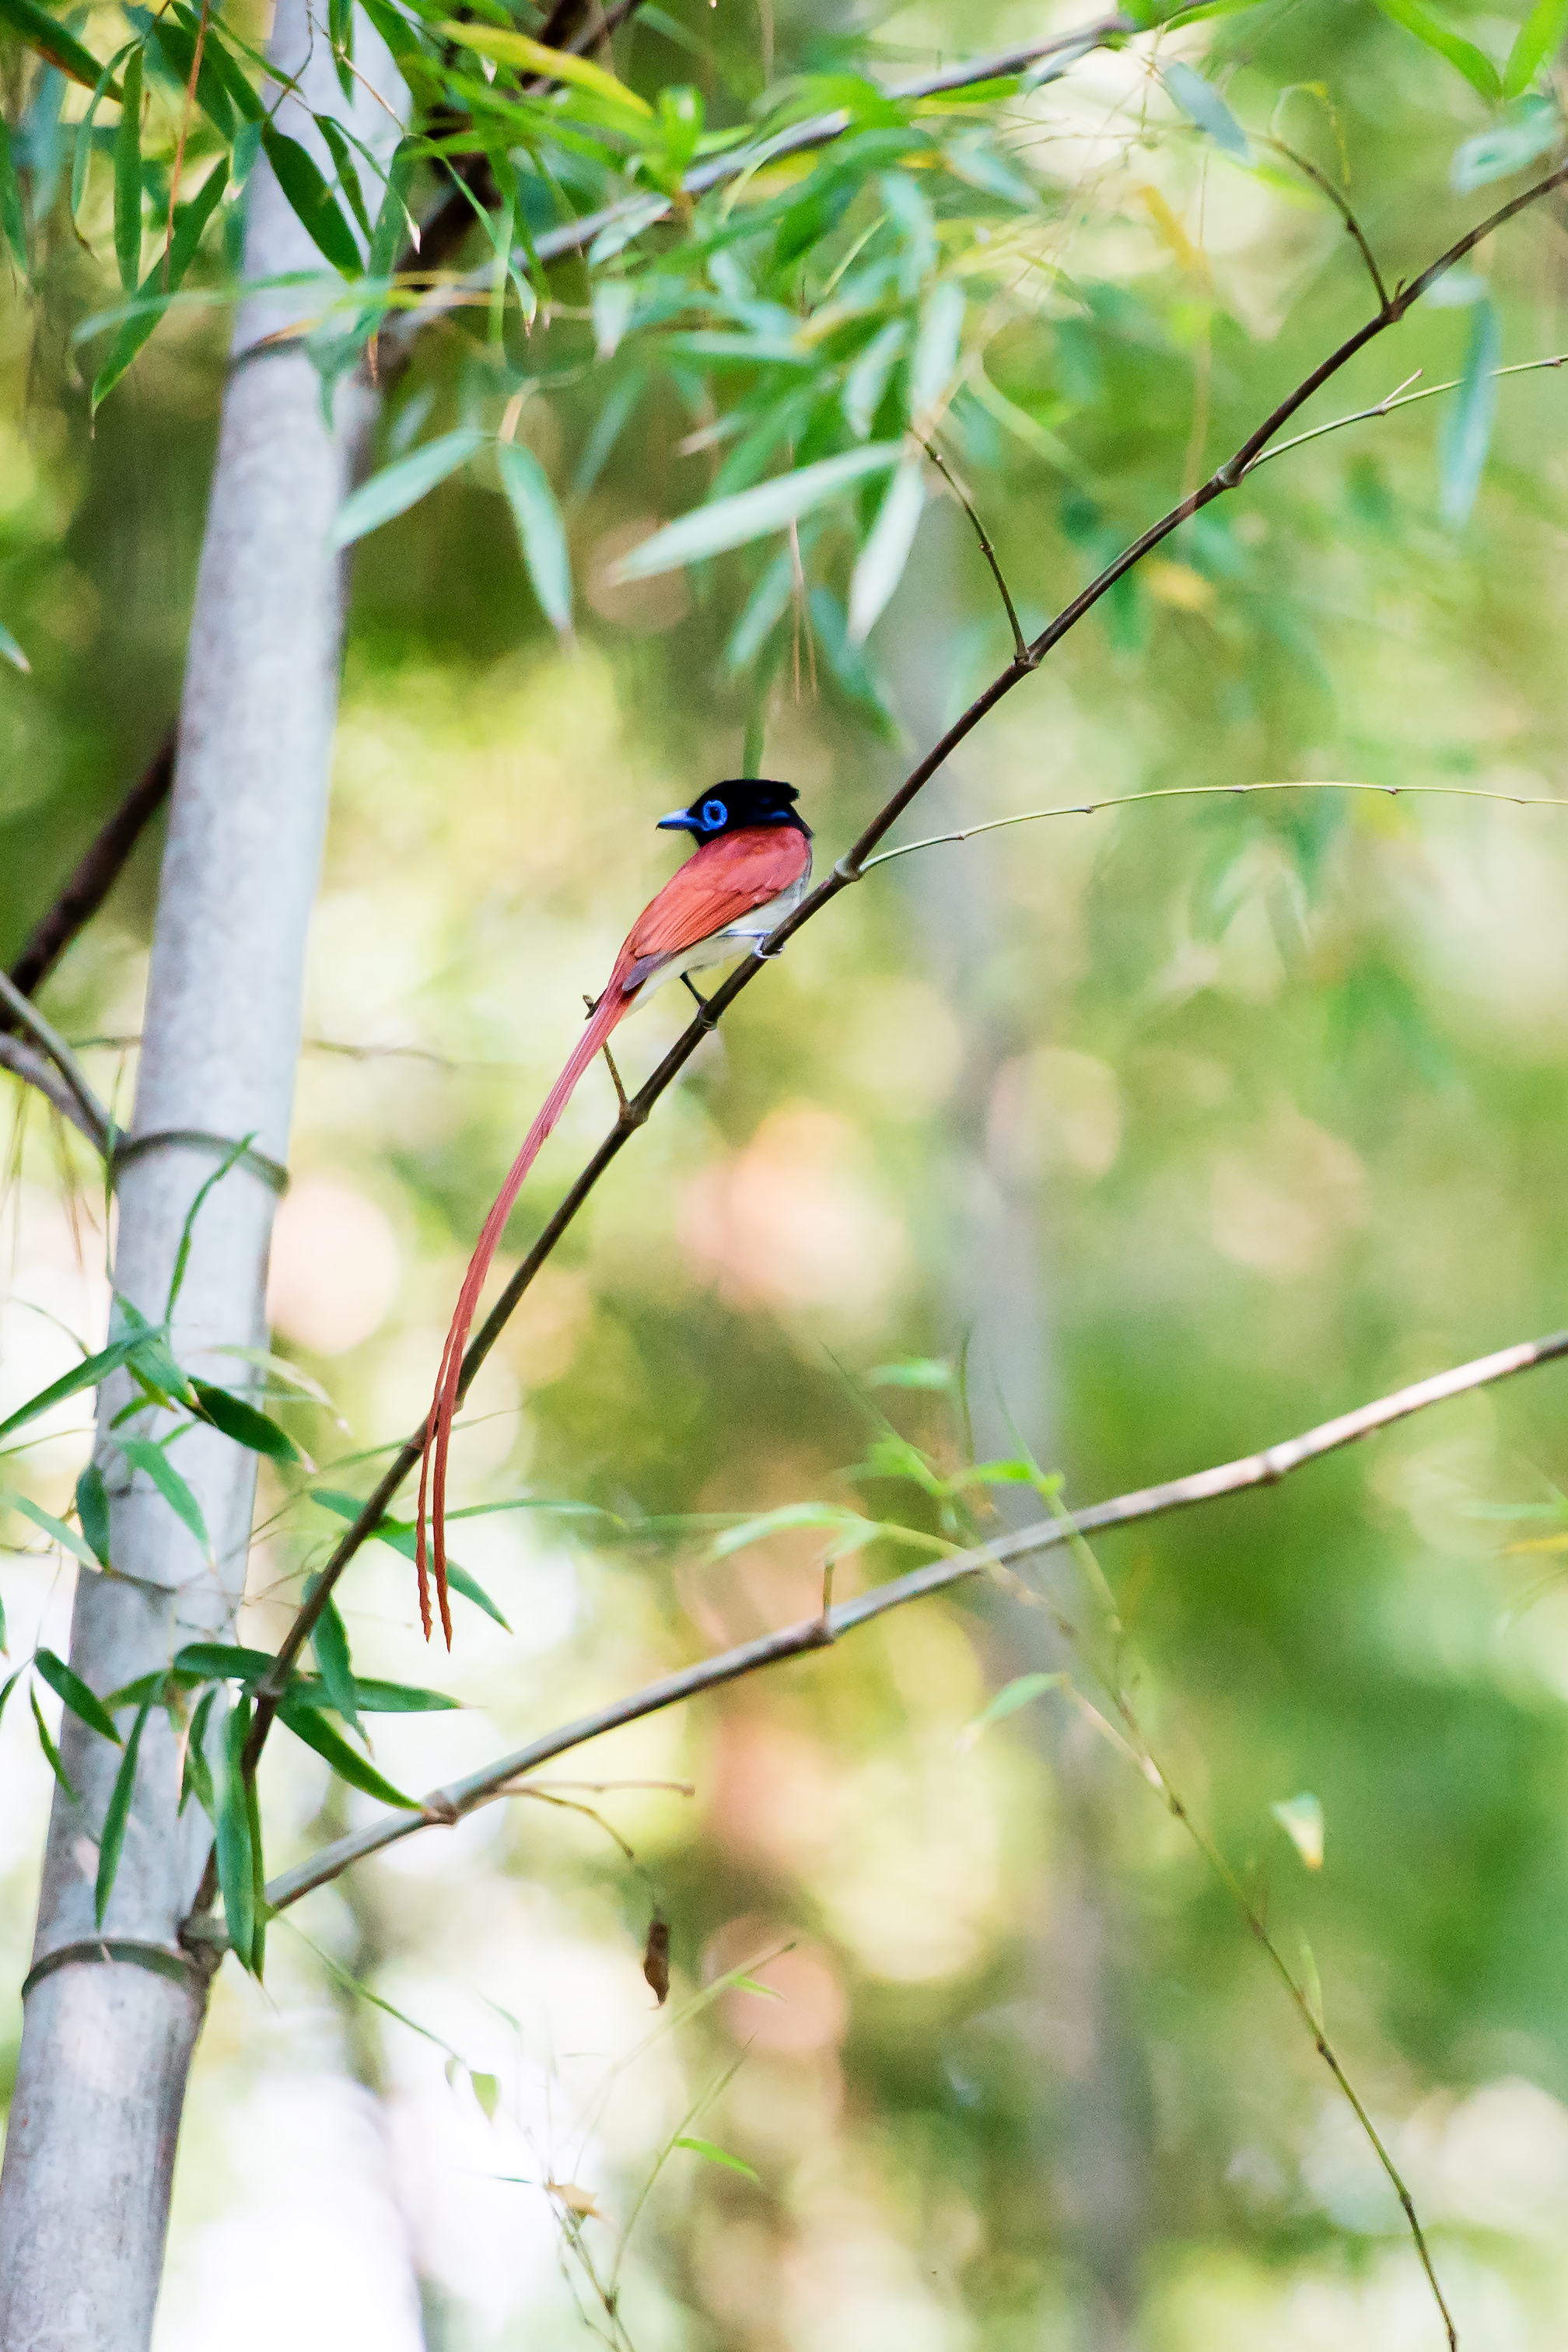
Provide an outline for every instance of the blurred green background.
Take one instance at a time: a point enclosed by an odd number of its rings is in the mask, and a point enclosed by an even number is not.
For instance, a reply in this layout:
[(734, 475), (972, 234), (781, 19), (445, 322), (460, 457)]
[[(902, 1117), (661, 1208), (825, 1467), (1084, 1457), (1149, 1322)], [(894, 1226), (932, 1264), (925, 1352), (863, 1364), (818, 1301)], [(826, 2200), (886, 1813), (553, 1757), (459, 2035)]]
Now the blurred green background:
[[(750, 992), (595, 1196), (476, 1385), (453, 1459), (462, 1499), (563, 1498), (623, 1517), (858, 1500), (910, 1508), (864, 1463), (874, 1407), (951, 1468), (964, 1455), (957, 1390), (868, 1384), (883, 1367), (919, 1359), (965, 1367), (974, 1444), (1060, 1470), (1070, 1504), (1245, 1453), (1441, 1366), (1552, 1328), (1568, 1285), (1558, 1172), (1568, 1030), (1562, 614), (1568, 478), (1563, 377), (1502, 386), (1490, 456), (1471, 509), (1439, 400), (1322, 439), (1179, 534), (964, 746), (903, 827), (906, 837), (1058, 802), (1266, 782), (1458, 787), (1500, 800), (1324, 792), (1175, 799), (1006, 831), (893, 864), (840, 900)], [(1439, 2325), (1392, 2193), (1243, 1918), (1141, 1775), (1060, 1692), (963, 1738), (1010, 1678), (1067, 1665), (1100, 1702), (1089, 1658), (1057, 1621), (1090, 1616), (1071, 1568), (929, 1601), (791, 1665), (601, 1741), (547, 1777), (582, 1812), (521, 1801), (431, 1832), (312, 1897), (270, 1943), (267, 1988), (222, 1978), (192, 2085), (159, 2345), (491, 2347), (609, 2326), (574, 2247), (606, 2278), (658, 2152), (683, 2131), (637, 2218), (617, 2306), (637, 2350), (1437, 2346)], [(1563, 1475), (1560, 1370), (1445, 1407), (1282, 1486), (1105, 1542), (1143, 1731), (1193, 1816), (1215, 1838), (1292, 1966), (1321, 1980), (1328, 2032), (1409, 2183), (1468, 2348), (1556, 2346), (1568, 2287), (1568, 1609), (1549, 1550)], [(745, 694), (721, 655), (750, 576), (738, 561), (616, 590), (614, 554), (703, 495), (678, 382), (653, 382), (595, 482), (569, 487), (620, 377), (570, 320), (540, 332), (522, 429), (568, 508), (579, 630), (559, 645), (536, 611), (501, 499), (453, 482), (357, 550), (331, 838), (309, 979), (292, 1189), (279, 1217), (272, 1282), (279, 1344), (328, 1388), (342, 1423), (296, 1416), (323, 1467), (399, 1435), (423, 1412), (451, 1301), (487, 1204), (632, 916), (670, 869), (653, 820), (741, 763)], [(1091, 58), (1005, 131), (1040, 179), (1047, 218), (1032, 272), (997, 295), (986, 367), (1037, 435), (955, 408), (950, 446), (995, 539), (1026, 624), (1043, 619), (1366, 314), (1362, 273), (1333, 214), (1283, 171), (1238, 169), (1173, 128), (1138, 52)], [(0, 669), (0, 930), (12, 953), (168, 722), (176, 696), (221, 378), (222, 334), (202, 313), (165, 330), (89, 431), (68, 330), (93, 300), (94, 267), (65, 236), (34, 302), (0, 291), (0, 619), (26, 639), (30, 676)], [(420, 1788), (671, 1666), (809, 1612), (820, 1590), (821, 1538), (786, 1535), (716, 1563), (703, 1538), (596, 1540), (591, 1519), (501, 1513), (462, 1530), (511, 1634), (459, 1603), (455, 1656), (420, 1643), (410, 1571), (362, 1558), (345, 1593), (357, 1662), (452, 1688), (454, 1716), (385, 1719), (376, 1755)], [(1513, 184), (1456, 194), (1455, 147), (1486, 126), (1459, 77), (1368, 6), (1268, 9), (1176, 37), (1254, 129), (1276, 121), (1343, 180), (1388, 274), (1409, 276)], [(1007, 652), (991, 583), (960, 513), (935, 500), (868, 653), (883, 717), (808, 642), (791, 646), (767, 708), (765, 772), (790, 777), (818, 835), (820, 870)], [(2, 1382), (10, 1399), (107, 1312), (93, 1187), (35, 1103), (15, 1103)], [(1421, 305), (1310, 413), (1460, 374), (1482, 297), (1506, 363), (1563, 343), (1563, 215), (1544, 207), (1479, 255), (1461, 295)], [(45, 998), (106, 1089), (130, 1086), (156, 876), (154, 839)], [(28, 1723), (4, 1726), (5, 2032), (16, 2033), (47, 1789)], [(884, 68), (1028, 36), (1023, 7), (919, 8), (853, 26)], [(361, 1816), (309, 1754), (269, 1751), (264, 1787), (274, 1868)], [(258, 1542), (248, 1635), (270, 1643), (328, 1523), (294, 1510)], [(459, 408), (483, 324), (427, 339), (387, 430)], [(514, 1221), (510, 1265), (613, 1110), (591, 1074)], [(663, 2025), (638, 1969), (656, 1898), (672, 1926), (673, 2010), (748, 1962), (780, 1998), (734, 1991)], [(17, 1553), (4, 1586), (18, 1653), (38, 1625), (61, 1641), (69, 1585), (54, 1559)], [(81, 1416), (5, 1465), (50, 1508), (82, 1459)], [(835, 12), (780, 9), (780, 58), (831, 61)], [(1321, 1869), (1310, 1871), (1269, 1809), (1309, 1792), (1321, 1803)], [(681, 1024), (679, 991), (621, 1034), (639, 1077)], [(906, 1563), (859, 1554), (838, 1592)], [(718, 11), (713, 36), (743, 50), (756, 35)]]

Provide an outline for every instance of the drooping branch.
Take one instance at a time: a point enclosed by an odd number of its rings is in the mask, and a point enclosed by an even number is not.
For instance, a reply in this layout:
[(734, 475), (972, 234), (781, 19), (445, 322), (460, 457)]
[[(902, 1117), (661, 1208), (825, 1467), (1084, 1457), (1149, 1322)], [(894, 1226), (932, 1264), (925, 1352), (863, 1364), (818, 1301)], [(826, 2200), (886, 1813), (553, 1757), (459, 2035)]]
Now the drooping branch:
[[(89, 919), (103, 904), (150, 820), (167, 797), (173, 777), (176, 743), (175, 729), (171, 726), (135, 786), (105, 822), (57, 899), (36, 926), (10, 971), (11, 982), (24, 997), (33, 996)], [(0, 1007), (0, 1032), (17, 1028), (16, 1016), (8, 1007)]]
[(1104, 1501), (1064, 1518), (1041, 1522), (931, 1562), (810, 1618), (671, 1674), (624, 1698), (539, 1737), (498, 1761), (430, 1792), (418, 1813), (392, 1812), (331, 1844), (267, 1887), (270, 1908), (283, 1908), (358, 1861), (427, 1826), (449, 1824), (506, 1793), (526, 1774), (603, 1734), (792, 1657), (819, 1649), (887, 1612), (1004, 1565), (1061, 1548), (1075, 1538), (1143, 1523), (1226, 1496), (1275, 1486), (1303, 1466), (1439, 1403), (1568, 1357), (1567, 1330), (1507, 1348), (1396, 1391), (1258, 1453)]
[(8, 976), (0, 972), (0, 1013), (5, 1013), (13, 1032), (24, 1032), (26, 1035), (0, 1035), (0, 1063), (42, 1090), (105, 1158), (110, 1150), (114, 1129), (110, 1116), (100, 1101), (69, 1047)]
[[(1316, 393), (1381, 334), (1397, 323), (1422, 295), (1500, 226), (1568, 182), (1566, 163), (1461, 236), (1288, 393), (1207, 481), (1172, 508), (1099, 573), (971, 702), (875, 814), (848, 852), (772, 934), (763, 950), (743, 959), (714, 992), (639, 1090), (622, 1105), (615, 1125), (572, 1186), (466, 1352), (457, 1397), (459, 1406), (483, 1362), (539, 1270), (605, 1171), (729, 1008), (796, 932), (865, 875), (874, 853), (903, 812), (992, 709), (1028, 676), (1122, 577), (1194, 514), (1237, 487), (1273, 439)], [(254, 1770), (289, 1672), (345, 1568), (376, 1529), (398, 1487), (421, 1458), (426, 1432), (423, 1424), (404, 1444), (359, 1516), (341, 1538), (293, 1621), (271, 1674), (260, 1687), (247, 1760)]]

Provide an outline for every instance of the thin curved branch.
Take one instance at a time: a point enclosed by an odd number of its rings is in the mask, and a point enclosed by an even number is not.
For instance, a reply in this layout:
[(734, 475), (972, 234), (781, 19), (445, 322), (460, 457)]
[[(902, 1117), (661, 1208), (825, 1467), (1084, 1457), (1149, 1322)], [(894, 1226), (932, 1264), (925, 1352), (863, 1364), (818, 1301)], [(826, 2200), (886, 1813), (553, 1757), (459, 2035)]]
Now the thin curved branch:
[(58, 1112), (78, 1129), (96, 1150), (103, 1151), (103, 1141), (89, 1122), (79, 1102), (47, 1056), (27, 1038), (0, 1031), (0, 1066), (40, 1092)]
[(1346, 229), (1355, 242), (1371, 278), (1379, 305), (1387, 308), (1390, 298), (1373, 250), (1350, 204), (1323, 172), (1288, 142), (1274, 136), (1265, 136), (1260, 142), (1287, 156), (1327, 197), (1340, 214)]
[[(177, 729), (172, 724), (135, 786), (104, 823), (56, 900), (35, 927), (11, 970), (10, 978), (24, 996), (32, 997), (84, 927), (102, 905), (153, 815), (167, 796), (173, 781)], [(0, 1030), (14, 1027), (14, 1018), (0, 1008)]]
[(1007, 1563), (1065, 1546), (1076, 1538), (1145, 1522), (1226, 1496), (1279, 1484), (1302, 1466), (1441, 1402), (1568, 1356), (1568, 1329), (1508, 1348), (1407, 1386), (1258, 1453), (1113, 1498), (1061, 1519), (1045, 1521), (930, 1563), (809, 1619), (671, 1674), (624, 1698), (543, 1735), (493, 1763), (430, 1792), (418, 1813), (392, 1813), (336, 1842), (267, 1886), (268, 1908), (282, 1909), (360, 1860), (429, 1825), (448, 1825), (504, 1793), (521, 1776), (603, 1734), (784, 1660), (822, 1647), (890, 1611)]
[[(68, 1108), (51, 1087), (42, 1088), (105, 1158), (109, 1155), (116, 1129), (110, 1116), (96, 1096), (74, 1055), (50, 1024), (5, 974), (0, 972), (0, 1005), (9, 1013), (14, 1026), (26, 1032), (55, 1073), (71, 1105)], [(19, 1057), (5, 1054), (5, 1066), (36, 1085), (41, 1083), (36, 1071), (23, 1067)], [(22, 1044), (21, 1040), (0, 1036), (0, 1047)]]
[[(1193, 515), (1239, 486), (1250, 466), (1317, 392), (1496, 229), (1568, 182), (1566, 163), (1461, 236), (1280, 400), (1229, 459), (1112, 561), (978, 694), (872, 818), (849, 851), (754, 952), (745, 958), (715, 990), (637, 1093), (623, 1104), (616, 1124), (572, 1186), (465, 1353), (457, 1398), (458, 1405), (532, 1279), (603, 1175), (724, 1013), (792, 937), (863, 876), (872, 855), (907, 807), (994, 708), (1018, 685), (1125, 574)], [(289, 1672), (344, 1569), (374, 1531), (402, 1482), (421, 1459), (426, 1435), (424, 1423), (405, 1444), (355, 1521), (341, 1538), (294, 1620), (270, 1674), (258, 1688), (256, 1714), (246, 1752), (246, 1769), (254, 1770)]]

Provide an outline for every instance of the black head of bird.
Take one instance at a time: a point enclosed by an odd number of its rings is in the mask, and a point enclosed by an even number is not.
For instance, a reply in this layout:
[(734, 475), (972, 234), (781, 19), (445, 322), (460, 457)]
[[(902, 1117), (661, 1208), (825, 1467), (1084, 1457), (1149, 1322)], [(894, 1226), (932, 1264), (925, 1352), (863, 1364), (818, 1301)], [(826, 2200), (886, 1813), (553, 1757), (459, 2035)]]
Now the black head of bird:
[(732, 778), (721, 781), (687, 808), (674, 811), (658, 821), (658, 828), (689, 832), (701, 844), (726, 834), (760, 826), (788, 826), (810, 835), (810, 831), (793, 807), (799, 793), (787, 782), (760, 778)]

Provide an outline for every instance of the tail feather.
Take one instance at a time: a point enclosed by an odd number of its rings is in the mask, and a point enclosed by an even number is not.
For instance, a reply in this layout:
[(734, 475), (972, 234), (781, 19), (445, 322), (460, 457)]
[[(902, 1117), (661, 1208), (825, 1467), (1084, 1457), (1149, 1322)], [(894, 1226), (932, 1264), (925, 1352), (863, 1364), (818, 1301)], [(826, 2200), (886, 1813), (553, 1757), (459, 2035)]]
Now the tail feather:
[(416, 1528), (416, 1557), (422, 1622), (426, 1641), (433, 1632), (429, 1586), (432, 1574), (447, 1649), (452, 1643), (445, 1532), (447, 1478), (451, 1430), (459, 1398), (465, 1349), (483, 1286), (517, 1196), (541, 1149), (557, 1123), (580, 1080), (635, 999), (623, 993), (618, 968), (537, 1116), (483, 1226), (462, 1286), (442, 1357), (423, 1447)]

